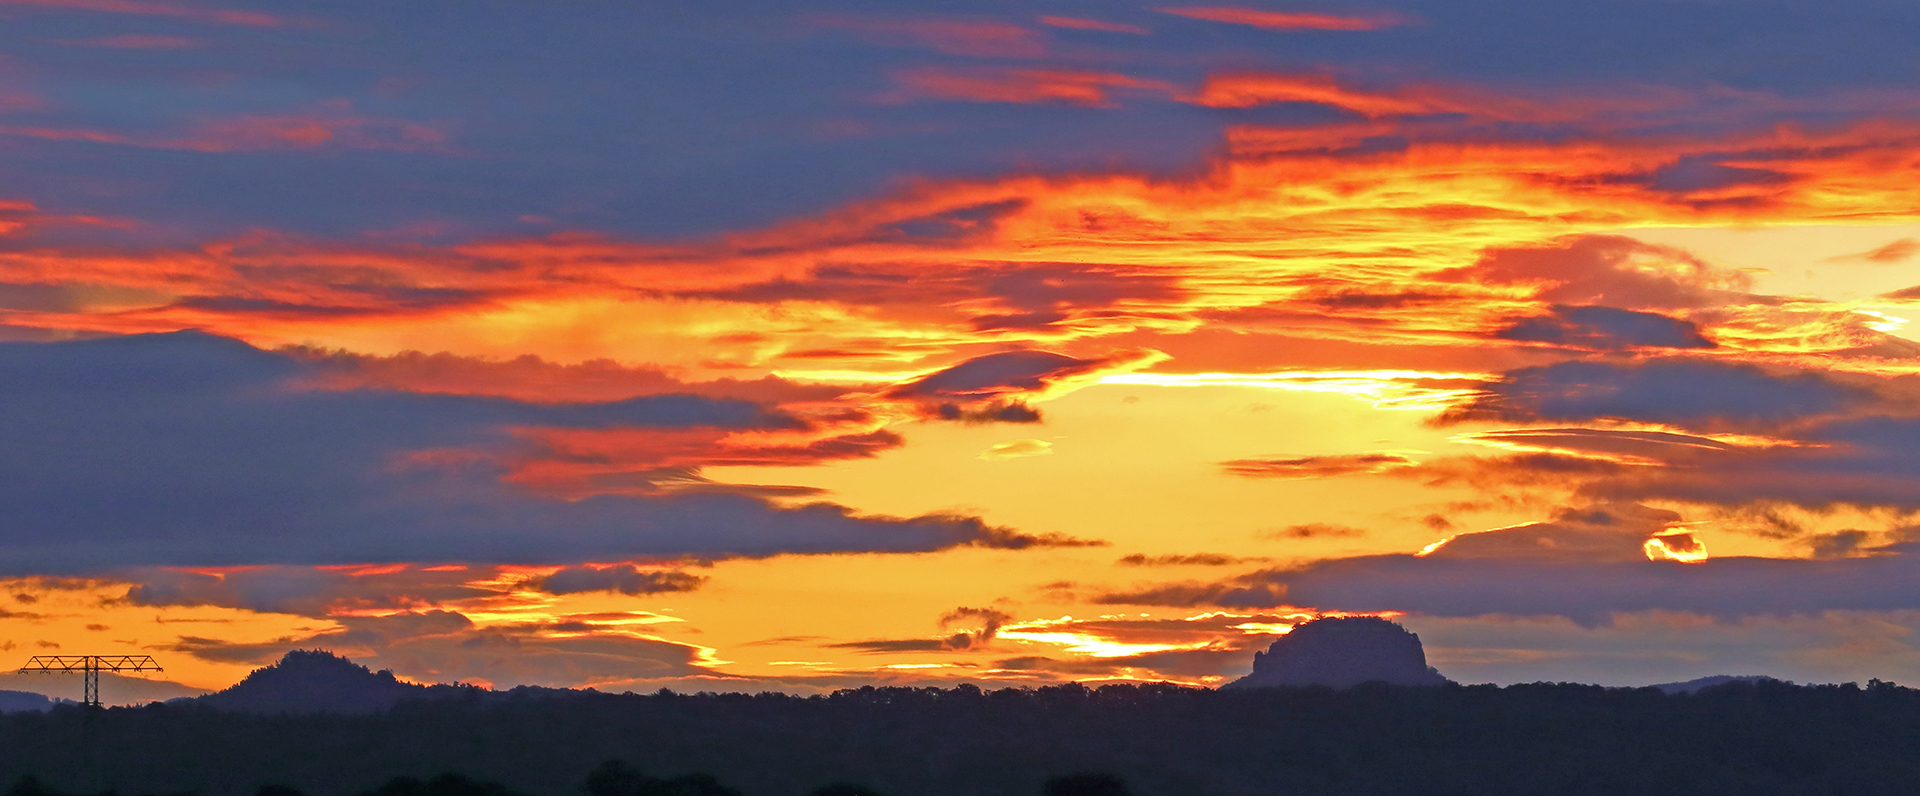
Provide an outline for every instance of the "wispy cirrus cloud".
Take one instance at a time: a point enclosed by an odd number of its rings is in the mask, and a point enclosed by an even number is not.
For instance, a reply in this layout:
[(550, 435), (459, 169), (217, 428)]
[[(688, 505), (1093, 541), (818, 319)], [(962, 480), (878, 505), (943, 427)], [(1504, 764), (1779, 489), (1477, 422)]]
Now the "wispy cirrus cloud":
[(1053, 444), (1042, 440), (1028, 439), (1020, 439), (996, 443), (980, 453), (977, 458), (989, 461), (1001, 461), (1011, 459), (1045, 455), (1052, 453)]
[(187, 50), (205, 46), (207, 42), (203, 40), (180, 36), (153, 34), (122, 34), (117, 35), (65, 40), (60, 42), (71, 46), (134, 50)]
[(283, 27), (291, 23), (285, 17), (262, 12), (160, 2), (145, 2), (141, 0), (0, 0), (0, 6), (12, 6), (36, 8), (52, 11), (57, 10), (160, 17), (238, 26), (268, 28)]
[(1394, 15), (1348, 16), (1332, 14), (1269, 11), (1243, 7), (1165, 7), (1157, 9), (1163, 13), (1210, 21), (1250, 26), (1272, 30), (1366, 31), (1381, 29), (1404, 23), (1403, 19)]
[(103, 129), (16, 125), (0, 125), (0, 135), (64, 142), (78, 142), (209, 153), (220, 153), (338, 149), (368, 151), (418, 152), (450, 152), (447, 135), (430, 124), (357, 115), (349, 107), (336, 104), (331, 108), (307, 114), (251, 115), (201, 120), (184, 133), (174, 136), (121, 133)]
[(1118, 108), (1117, 94), (1169, 95), (1175, 92), (1174, 86), (1166, 81), (1138, 78), (1116, 73), (1052, 69), (924, 67), (899, 71), (894, 76), (899, 88), (881, 98), (886, 101), (945, 100), (1004, 103), (1051, 103), (1098, 108)]
[(1172, 554), (1153, 556), (1142, 554), (1135, 554), (1123, 557), (1115, 563), (1125, 566), (1159, 567), (1182, 566), (1229, 566), (1263, 559), (1240, 557), (1222, 554), (1208, 553), (1196, 554)]
[(1048, 51), (1045, 38), (1039, 31), (1016, 23), (988, 18), (885, 16), (866, 16), (820, 14), (804, 17), (804, 23), (820, 29), (845, 31), (876, 45), (887, 46), (916, 46), (951, 55), (993, 58), (1031, 58), (1043, 55)]
[(1139, 35), (1149, 35), (1152, 31), (1142, 26), (1086, 18), (1048, 15), (1040, 18), (1040, 23), (1054, 27), (1076, 30), (1082, 30)]
[(1831, 258), (1836, 261), (1862, 261), (1880, 264), (1891, 264), (1907, 261), (1920, 252), (1920, 240), (1912, 238), (1902, 238), (1865, 252)]
[(1254, 478), (1309, 479), (1359, 475), (1381, 474), (1411, 467), (1415, 464), (1413, 459), (1399, 453), (1367, 453), (1363, 454), (1341, 454), (1285, 458), (1231, 460), (1219, 464), (1224, 470), (1234, 475)]

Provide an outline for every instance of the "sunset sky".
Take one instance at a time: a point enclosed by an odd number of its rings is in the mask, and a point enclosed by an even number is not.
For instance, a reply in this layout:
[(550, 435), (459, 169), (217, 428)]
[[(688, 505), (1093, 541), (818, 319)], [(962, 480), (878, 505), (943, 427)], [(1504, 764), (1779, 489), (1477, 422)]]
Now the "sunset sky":
[(1184, 5), (1101, 0), (587, 2), (0, 0), (0, 670), (39, 654), (152, 654), (180, 684), (219, 689), (293, 648), (329, 649), (417, 682), (811, 692), (871, 683), (1006, 686), (1127, 679), (1220, 685), (1293, 624), (1327, 614), (1385, 614), (1421, 634), (1431, 663), (1455, 681), (1643, 684), (1727, 673), (1821, 682), (1920, 678), (1920, 324), (1920, 15), (1912, 0), (1409, 1)]

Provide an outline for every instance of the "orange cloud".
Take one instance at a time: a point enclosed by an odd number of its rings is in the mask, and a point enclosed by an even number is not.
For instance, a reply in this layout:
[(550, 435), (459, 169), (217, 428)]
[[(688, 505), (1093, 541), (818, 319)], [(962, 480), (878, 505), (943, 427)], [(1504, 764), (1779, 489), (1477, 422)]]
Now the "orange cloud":
[(282, 351), (319, 366), (313, 386), (328, 389), (390, 389), (414, 392), (496, 396), (544, 403), (617, 401), (645, 395), (690, 394), (773, 403), (830, 401), (850, 391), (844, 386), (801, 384), (771, 376), (748, 380), (728, 378), (702, 382), (684, 380), (658, 366), (629, 366), (606, 358), (568, 364), (555, 362), (530, 354), (504, 360), (411, 351), (385, 356), (295, 346)]
[(1910, 220), (1920, 126), (1885, 120), (1818, 132), (1780, 127), (1720, 137), (1597, 135), (1546, 140), (1402, 123), (1385, 116), (1364, 125), (1314, 129), (1237, 127), (1209, 171), (1177, 180), (1114, 172), (930, 182), (769, 228), (688, 242), (644, 243), (576, 233), (433, 246), (375, 242), (329, 243), (264, 233), (184, 249), (36, 247), (21, 226), (0, 243), (0, 283), (28, 291), (74, 282), (140, 292), (145, 303), (5, 306), (4, 323), (37, 329), (106, 333), (201, 328), (270, 346), (308, 342), (385, 354), (416, 350), (508, 359), (531, 351), (562, 365), (600, 358), (670, 367), (687, 383), (768, 376), (872, 389), (1009, 349), (1042, 349), (1085, 360), (1122, 348), (1161, 348), (1183, 365), (1230, 373), (1419, 359), (1503, 370), (1526, 362), (1500, 334), (1518, 322), (1600, 302), (1694, 324), (1719, 356), (1884, 357), (1899, 348), (1871, 317), (1819, 301), (1784, 303), (1746, 295), (1734, 277), (1658, 247), (1613, 246), (1579, 235), (1647, 225), (1866, 223)]
[(1401, 24), (1402, 20), (1392, 16), (1355, 17), (1325, 14), (1276, 12), (1240, 7), (1172, 7), (1157, 9), (1163, 13), (1210, 21), (1252, 26), (1273, 30), (1321, 30), (1354, 31), (1376, 30)]
[(546, 493), (574, 497), (602, 494), (654, 495), (687, 492), (734, 492), (773, 497), (802, 497), (819, 494), (817, 489), (748, 486), (741, 488), (711, 482), (699, 475), (699, 468), (711, 466), (803, 466), (838, 460), (872, 457), (903, 444), (900, 436), (883, 430), (837, 435), (823, 433), (746, 437), (721, 432), (616, 430), (580, 431), (538, 429), (521, 432), (526, 439), (537, 444), (533, 458), (517, 462), (505, 480), (538, 488)]
[(1138, 79), (1119, 74), (1085, 71), (1005, 68), (962, 70), (928, 67), (899, 72), (894, 76), (901, 87), (885, 98), (894, 101), (921, 99), (956, 99), (980, 102), (1031, 103), (1052, 103), (1105, 108), (1118, 107), (1109, 94), (1115, 89), (1172, 94), (1173, 86), (1163, 81)]
[[(1667, 89), (1639, 88), (1602, 94), (1564, 94), (1529, 96), (1495, 92), (1471, 86), (1439, 84), (1414, 84), (1386, 87), (1363, 87), (1324, 73), (1226, 72), (1209, 74), (1199, 90), (1185, 97), (1185, 101), (1208, 107), (1244, 108), (1283, 103), (1314, 103), (1343, 109), (1370, 118), (1456, 114), (1477, 121), (1540, 122), (1582, 121), (1592, 125), (1598, 119), (1701, 106), (1716, 98)], [(1736, 104), (1775, 104), (1768, 98), (1746, 97)]]
[(1303, 102), (1330, 105), (1371, 117), (1410, 115), (1460, 111), (1465, 109), (1460, 103), (1420, 90), (1407, 90), (1392, 92), (1371, 92), (1343, 86), (1328, 74), (1226, 73), (1209, 75), (1201, 90), (1189, 100), (1203, 106), (1221, 108), (1240, 108), (1287, 102)]
[(1889, 264), (1903, 262), (1920, 253), (1920, 241), (1912, 238), (1903, 238), (1866, 252), (1829, 258), (1836, 261), (1858, 260), (1881, 264)]
[(1406, 456), (1392, 453), (1369, 453), (1266, 459), (1247, 459), (1222, 462), (1221, 466), (1229, 473), (1248, 477), (1294, 479), (1311, 479), (1343, 476), (1386, 473), (1414, 466), (1415, 462)]
[(1339, 107), (1370, 117), (1395, 116), (1458, 111), (1458, 105), (1416, 92), (1404, 97), (1397, 93), (1367, 92), (1341, 86), (1332, 76), (1315, 74), (1293, 75), (1258, 73), (1210, 75), (1199, 93), (1189, 100), (1195, 104), (1220, 108), (1240, 108), (1287, 102), (1308, 102)]

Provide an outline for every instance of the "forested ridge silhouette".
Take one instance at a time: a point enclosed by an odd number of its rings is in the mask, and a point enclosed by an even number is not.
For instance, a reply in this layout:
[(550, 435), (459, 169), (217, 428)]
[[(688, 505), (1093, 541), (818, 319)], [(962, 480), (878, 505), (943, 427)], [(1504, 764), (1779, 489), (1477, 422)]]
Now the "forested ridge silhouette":
[(911, 796), (1039, 796), (1044, 793), (1173, 796), (1428, 794), (1738, 794), (1920, 794), (1920, 691), (1889, 684), (1810, 686), (1765, 681), (1727, 683), (1692, 694), (1565, 684), (1403, 687), (1368, 684), (1342, 691), (1313, 687), (1218, 691), (1167, 685), (1054, 686), (1034, 689), (861, 688), (813, 698), (787, 695), (466, 691), (458, 697), (405, 701), (377, 714), (266, 715), (235, 713), (189, 702), (88, 712), (76, 706), (0, 717), (0, 783), (19, 783), (13, 796), (81, 792), (81, 738), (91, 731), (104, 761), (99, 783), (119, 793), (254, 796), (264, 784), (281, 796), (806, 796), (817, 793)]

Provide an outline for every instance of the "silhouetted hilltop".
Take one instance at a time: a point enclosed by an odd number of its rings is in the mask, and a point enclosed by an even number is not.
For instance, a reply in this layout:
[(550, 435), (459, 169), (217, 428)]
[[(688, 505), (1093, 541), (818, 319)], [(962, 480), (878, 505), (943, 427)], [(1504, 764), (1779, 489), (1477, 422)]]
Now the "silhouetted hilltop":
[(41, 694), (28, 692), (7, 690), (0, 690), (0, 713), (50, 710), (53, 704), (52, 700)]
[(1648, 687), (1656, 688), (1667, 694), (1693, 694), (1701, 689), (1733, 683), (1781, 682), (1776, 678), (1760, 675), (1714, 675), (1681, 682), (1656, 684)]
[(1443, 685), (1450, 681), (1427, 664), (1419, 637), (1396, 623), (1376, 617), (1321, 618), (1301, 625), (1276, 641), (1263, 653), (1256, 653), (1251, 674), (1224, 686), (1230, 688), (1319, 685), (1344, 688), (1376, 680), (1395, 685)]
[(471, 689), (454, 686), (424, 686), (400, 682), (388, 669), (376, 672), (330, 652), (315, 650), (296, 650), (286, 653), (278, 663), (253, 671), (244, 680), (225, 690), (188, 701), (226, 711), (263, 714), (309, 713), (337, 713), (358, 714), (384, 711), (405, 700), (448, 695)]

